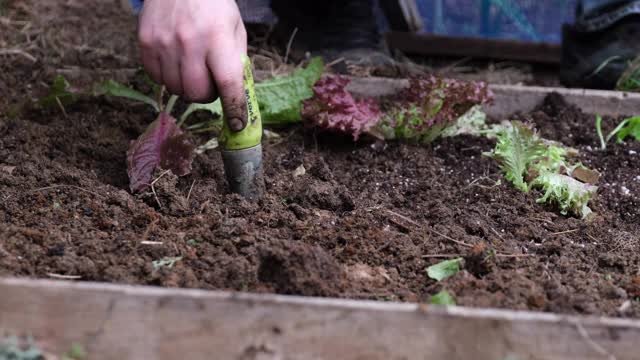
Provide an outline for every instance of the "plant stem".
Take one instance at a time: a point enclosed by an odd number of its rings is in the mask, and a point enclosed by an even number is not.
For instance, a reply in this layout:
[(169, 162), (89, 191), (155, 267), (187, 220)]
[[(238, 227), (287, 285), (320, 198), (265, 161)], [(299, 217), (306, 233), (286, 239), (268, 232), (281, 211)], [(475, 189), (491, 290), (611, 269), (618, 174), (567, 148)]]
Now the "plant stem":
[(609, 142), (612, 137), (614, 136), (624, 128), (632, 119), (633, 118), (630, 118), (623, 120), (614, 130), (609, 133), (606, 139), (606, 142)]
[(164, 103), (163, 99), (165, 90), (165, 86), (162, 86), (160, 89), (158, 96), (158, 101), (157, 101), (159, 109), (159, 112), (163, 112), (164, 110)]
[(601, 144), (601, 150), (606, 150), (606, 142), (603, 135), (602, 130), (602, 118), (599, 114), (596, 117), (596, 128), (597, 134)]
[(165, 112), (170, 116), (173, 109), (178, 98), (178, 96), (176, 95), (171, 95), (171, 96), (169, 99), (165, 108)]

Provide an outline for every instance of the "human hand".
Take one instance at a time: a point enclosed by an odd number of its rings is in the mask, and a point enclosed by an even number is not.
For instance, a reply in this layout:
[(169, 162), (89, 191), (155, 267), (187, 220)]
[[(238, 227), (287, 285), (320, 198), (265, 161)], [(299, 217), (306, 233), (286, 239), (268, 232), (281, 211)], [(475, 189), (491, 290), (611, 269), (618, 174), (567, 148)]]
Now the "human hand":
[(144, 67), (154, 81), (164, 85), (172, 94), (179, 95), (189, 101), (201, 103), (210, 102), (220, 96), (229, 128), (233, 131), (243, 130), (247, 123), (247, 113), (243, 79), (243, 66), (241, 58), (247, 52), (247, 36), (239, 10), (234, 0), (146, 0), (140, 16), (138, 36)]

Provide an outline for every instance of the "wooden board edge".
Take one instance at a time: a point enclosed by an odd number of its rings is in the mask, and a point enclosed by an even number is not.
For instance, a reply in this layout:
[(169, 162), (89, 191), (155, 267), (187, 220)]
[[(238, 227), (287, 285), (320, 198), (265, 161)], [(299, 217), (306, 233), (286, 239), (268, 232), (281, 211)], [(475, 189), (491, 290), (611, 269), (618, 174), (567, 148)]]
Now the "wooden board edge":
[(640, 337), (640, 320), (571, 316), (519, 311), (457, 307), (448, 308), (410, 304), (196, 290), (94, 283), (8, 278), (0, 278), (0, 333), (31, 334), (54, 352), (62, 351), (73, 343), (82, 343), (90, 354), (100, 354), (99, 359), (173, 359), (181, 355), (191, 359), (207, 359), (214, 350), (219, 358), (248, 359), (247, 353), (265, 351), (274, 356), (265, 358), (372, 359), (403, 358), (500, 360), (510, 356), (520, 359), (600, 359), (610, 355), (619, 360), (636, 358), (636, 342)]
[[(543, 101), (545, 97), (553, 93), (559, 94), (570, 104), (577, 105), (584, 113), (615, 117), (622, 116), (631, 116), (640, 114), (640, 94), (616, 91), (584, 89), (574, 89), (555, 87), (547, 87), (512, 85), (489, 85), (494, 94), (494, 104), (485, 107), (486, 114), (498, 118), (507, 118), (517, 112), (527, 112), (532, 110)], [(376, 97), (390, 95), (409, 85), (408, 79), (399, 79), (372, 77), (368, 78), (353, 78), (347, 89), (359, 96), (372, 96)]]

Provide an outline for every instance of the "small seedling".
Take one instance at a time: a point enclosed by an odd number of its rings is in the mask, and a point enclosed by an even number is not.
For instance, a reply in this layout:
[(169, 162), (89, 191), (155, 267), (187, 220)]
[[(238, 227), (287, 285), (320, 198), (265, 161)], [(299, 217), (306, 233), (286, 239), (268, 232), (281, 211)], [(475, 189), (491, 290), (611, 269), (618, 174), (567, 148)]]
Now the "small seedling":
[(618, 81), (616, 87), (617, 90), (635, 92), (640, 91), (640, 56), (630, 62), (627, 68)]
[(195, 239), (190, 239), (188, 240), (187, 241), (187, 245), (188, 245), (192, 247), (196, 247), (199, 243), (199, 241)]
[(497, 251), (494, 249), (490, 249), (486, 250), (486, 255), (484, 259), (485, 262), (492, 258), (495, 258), (497, 255)]
[(52, 108), (57, 107), (61, 109), (66, 116), (65, 107), (70, 105), (76, 102), (78, 98), (78, 94), (70, 89), (70, 85), (62, 75), (57, 75), (54, 79), (49, 90), (48, 95), (40, 99), (40, 105), (44, 108)]
[(616, 128), (609, 133), (605, 138), (602, 131), (602, 117), (599, 115), (596, 116), (596, 129), (601, 145), (601, 150), (606, 150), (607, 144), (615, 135), (618, 143), (623, 141), (628, 137), (633, 137), (636, 141), (640, 141), (640, 116), (627, 118), (621, 121)]
[(506, 179), (513, 183), (519, 190), (527, 192), (532, 188), (544, 190), (544, 195), (537, 202), (557, 205), (563, 215), (571, 213), (584, 218), (592, 212), (587, 204), (597, 191), (597, 187), (585, 181), (585, 173), (591, 176), (587, 178), (598, 179), (597, 173), (588, 169), (579, 163), (573, 164), (567, 160), (569, 152), (565, 147), (541, 138), (530, 126), (514, 121), (510, 127), (505, 127), (497, 136), (498, 140), (495, 149), (491, 152), (484, 155), (494, 158), (499, 162)]
[(183, 257), (166, 257), (159, 260), (156, 260), (152, 262), (153, 267), (156, 271), (162, 268), (172, 268), (175, 264), (177, 262), (183, 259), (181, 258)]
[(455, 306), (456, 304), (455, 300), (451, 294), (447, 291), (443, 290), (438, 293), (430, 297), (430, 303), (434, 305), (438, 305)]
[(75, 343), (74, 343), (69, 350), (65, 354), (61, 356), (60, 360), (81, 360), (86, 359), (88, 354), (87, 353), (84, 349), (82, 345)]
[[(445, 134), (448, 128), (456, 125), (457, 120), (478, 106), (489, 102), (493, 96), (485, 83), (440, 78), (432, 76), (411, 79), (408, 87), (382, 101), (386, 106), (381, 106), (379, 100), (371, 98), (357, 99), (347, 90), (349, 79), (337, 76), (322, 78), (314, 87), (314, 97), (304, 102), (303, 109), (303, 117), (310, 126), (321, 129), (328, 130), (352, 136), (356, 141), (363, 133), (382, 140), (407, 140), (424, 143), (428, 143)], [(483, 121), (477, 112), (465, 120), (469, 122)]]
[(440, 262), (427, 268), (428, 277), (437, 281), (441, 281), (456, 274), (460, 271), (460, 265), (463, 259), (461, 258), (452, 259)]

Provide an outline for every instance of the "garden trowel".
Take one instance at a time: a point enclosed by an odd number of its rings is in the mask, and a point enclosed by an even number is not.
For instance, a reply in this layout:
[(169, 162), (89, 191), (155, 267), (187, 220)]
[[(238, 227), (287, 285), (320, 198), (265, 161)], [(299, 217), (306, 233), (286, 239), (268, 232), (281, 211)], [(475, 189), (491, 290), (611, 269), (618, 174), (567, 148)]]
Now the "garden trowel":
[(262, 122), (255, 90), (251, 61), (247, 56), (243, 56), (245, 97), (248, 118), (246, 127), (241, 132), (234, 132), (229, 129), (227, 122), (223, 120), (223, 127), (220, 137), (220, 141), (226, 177), (232, 192), (237, 193), (248, 199), (255, 200), (259, 199), (264, 191), (264, 183), (262, 167)]

